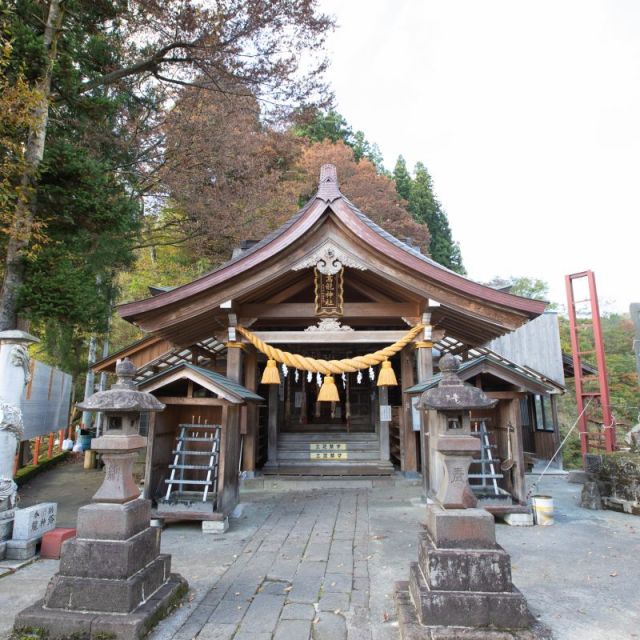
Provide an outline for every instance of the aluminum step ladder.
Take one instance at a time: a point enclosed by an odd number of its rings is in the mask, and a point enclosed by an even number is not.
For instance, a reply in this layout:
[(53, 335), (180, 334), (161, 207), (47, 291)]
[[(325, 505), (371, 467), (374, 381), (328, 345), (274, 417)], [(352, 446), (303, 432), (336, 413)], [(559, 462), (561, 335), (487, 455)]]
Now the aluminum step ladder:
[(480, 480), (479, 484), (471, 484), (472, 488), (480, 489), (484, 492), (488, 489), (490, 480), (495, 495), (498, 496), (502, 493), (498, 486), (498, 480), (504, 477), (500, 470), (499, 466), (500, 460), (494, 456), (492, 450), (496, 449), (497, 445), (491, 444), (485, 420), (475, 421), (472, 434), (479, 437), (481, 446), (480, 451), (480, 457), (473, 460), (472, 465), (476, 465), (480, 467), (480, 472), (469, 473), (469, 480)]
[(189, 491), (190, 495), (202, 493), (201, 502), (206, 502), (209, 494), (215, 495), (217, 491), (217, 478), (218, 474), (221, 425), (195, 424), (180, 424), (175, 449), (171, 452), (174, 456), (173, 463), (168, 466), (170, 470), (170, 477), (165, 480), (167, 487), (165, 501), (170, 501), (172, 494), (178, 499), (185, 491), (185, 487), (198, 487)]

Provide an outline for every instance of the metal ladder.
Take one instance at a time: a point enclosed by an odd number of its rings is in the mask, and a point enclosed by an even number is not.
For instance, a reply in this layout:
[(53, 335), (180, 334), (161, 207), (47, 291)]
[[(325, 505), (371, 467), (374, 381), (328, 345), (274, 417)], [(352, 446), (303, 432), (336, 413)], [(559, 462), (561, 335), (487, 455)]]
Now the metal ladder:
[(496, 465), (501, 461), (494, 457), (491, 450), (498, 447), (490, 443), (489, 434), (487, 429), (485, 420), (479, 420), (479, 427), (477, 422), (474, 423), (474, 430), (473, 435), (479, 436), (481, 445), (480, 454), (480, 458), (475, 458), (472, 463), (480, 465), (480, 473), (469, 473), (469, 480), (473, 479), (480, 480), (480, 484), (471, 484), (472, 488), (478, 488), (487, 489), (489, 479), (492, 484), (495, 495), (500, 495), (500, 490), (498, 486), (497, 480), (504, 477), (502, 473), (496, 471)]
[[(165, 498), (166, 501), (170, 500), (172, 493), (183, 494), (185, 486), (202, 487), (193, 493), (202, 493), (202, 502), (206, 502), (209, 494), (215, 495), (217, 491), (217, 482), (221, 425), (195, 424), (179, 424), (180, 433), (176, 439), (176, 448), (171, 452), (174, 456), (173, 463), (168, 467), (171, 471), (169, 478), (165, 480), (167, 487)], [(207, 464), (191, 464), (189, 457), (208, 458)], [(190, 448), (189, 443), (199, 443), (200, 447)], [(206, 471), (206, 479), (200, 479), (201, 475)], [(202, 448), (203, 443), (207, 445), (207, 449)]]

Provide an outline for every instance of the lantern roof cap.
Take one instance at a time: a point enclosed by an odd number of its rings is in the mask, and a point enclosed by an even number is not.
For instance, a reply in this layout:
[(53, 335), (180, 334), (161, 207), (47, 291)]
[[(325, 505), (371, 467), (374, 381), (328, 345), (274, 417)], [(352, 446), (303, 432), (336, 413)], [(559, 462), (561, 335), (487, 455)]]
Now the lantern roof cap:
[(447, 411), (481, 409), (493, 408), (498, 400), (491, 399), (480, 389), (462, 381), (458, 374), (460, 364), (458, 358), (448, 352), (440, 360), (441, 379), (437, 387), (425, 391), (421, 396), (420, 407), (434, 410)]
[(136, 366), (127, 358), (118, 361), (116, 368), (117, 382), (108, 390), (97, 392), (81, 403), (76, 406), (83, 411), (98, 411), (108, 413), (153, 412), (162, 411), (166, 406), (159, 401), (151, 393), (138, 391), (133, 380), (136, 373)]

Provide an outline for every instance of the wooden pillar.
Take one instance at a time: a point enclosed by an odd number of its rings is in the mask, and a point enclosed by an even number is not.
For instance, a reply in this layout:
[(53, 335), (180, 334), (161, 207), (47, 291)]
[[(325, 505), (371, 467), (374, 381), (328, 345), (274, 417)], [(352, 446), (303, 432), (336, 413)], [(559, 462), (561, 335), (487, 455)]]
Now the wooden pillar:
[(221, 453), (218, 474), (218, 497), (216, 511), (220, 512), (227, 516), (232, 512), (239, 500), (239, 484), (238, 473), (240, 444), (239, 423), (239, 406), (229, 404), (222, 407), (222, 420), (223, 426), (220, 445)]
[[(241, 432), (244, 436), (242, 471), (254, 472), (256, 464), (257, 438), (258, 432), (258, 407), (253, 403), (243, 406), (241, 413)], [(257, 389), (257, 352), (252, 348), (245, 353), (244, 386), (248, 389), (255, 392)]]
[[(553, 446), (554, 452), (559, 450), (561, 440), (560, 442), (559, 422), (557, 404), (557, 396), (553, 393), (550, 397), (550, 401), (552, 413), (553, 429)], [(557, 455), (556, 462), (562, 462), (562, 458), (561, 453)]]
[[(380, 422), (379, 436), (380, 448), (380, 460), (384, 462), (390, 461), (390, 444), (389, 433), (390, 421), (386, 420), (382, 420), (379, 414)], [(388, 404), (388, 387), (382, 386), (378, 388), (378, 400), (379, 398), (378, 409), (380, 414), (380, 407)]]
[[(416, 440), (413, 429), (412, 397), (404, 393), (402, 395), (403, 418), (401, 421), (401, 426), (402, 432), (400, 433), (401, 451), (401, 470), (404, 472), (417, 472), (417, 453)], [(403, 390), (413, 386), (415, 377), (412, 356), (412, 345), (409, 345), (400, 352), (401, 362), (401, 383)]]
[[(416, 343), (418, 383), (429, 381), (433, 376), (433, 357), (432, 352), (433, 344), (431, 340), (430, 314), (424, 313), (422, 320), (426, 327), (423, 333), (422, 340)], [(420, 440), (423, 488), (425, 497), (428, 495), (430, 488), (429, 470), (432, 465), (432, 453), (429, 446), (429, 430), (430, 424), (435, 424), (435, 412), (421, 410)], [(434, 492), (438, 487), (433, 487)]]
[[(510, 425), (515, 429), (511, 432), (512, 442), (512, 456), (515, 464), (511, 471), (511, 491), (515, 498), (521, 502), (526, 502), (526, 496), (524, 456), (519, 400), (521, 396), (517, 394), (514, 399), (500, 401), (498, 414), (500, 418), (501, 425), (504, 429), (503, 433), (508, 436), (506, 427)], [(506, 450), (506, 438), (505, 436), (505, 452)]]
[(241, 343), (231, 342), (227, 342), (227, 367), (226, 376), (235, 382), (242, 384), (242, 364), (243, 346)]
[(269, 386), (268, 419), (268, 459), (266, 465), (271, 466), (277, 466), (278, 435), (278, 414), (279, 392), (279, 385), (273, 384)]

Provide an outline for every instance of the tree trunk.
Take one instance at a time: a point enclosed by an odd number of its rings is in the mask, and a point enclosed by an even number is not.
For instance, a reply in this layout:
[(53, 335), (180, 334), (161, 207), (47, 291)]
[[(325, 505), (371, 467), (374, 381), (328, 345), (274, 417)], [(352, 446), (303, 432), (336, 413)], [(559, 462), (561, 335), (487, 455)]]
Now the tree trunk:
[(27, 197), (18, 199), (6, 251), (4, 277), (0, 294), (0, 331), (17, 328), (17, 312), (18, 294), (24, 278), (24, 253), (30, 242), (36, 206), (36, 189), (39, 166), (43, 158), (49, 110), (52, 72), (56, 56), (56, 45), (62, 21), (63, 13), (61, 6), (63, 0), (50, 0), (48, 16), (44, 34), (43, 44), (46, 56), (46, 66), (36, 87), (40, 94), (40, 100), (33, 112), (33, 122), (27, 138), (25, 152), (26, 169), (20, 181), (21, 192)]

